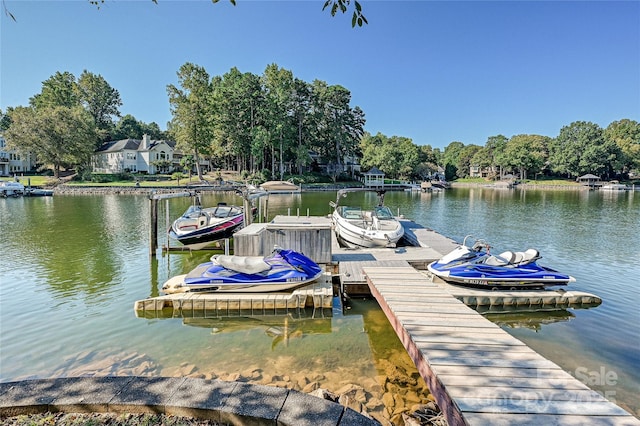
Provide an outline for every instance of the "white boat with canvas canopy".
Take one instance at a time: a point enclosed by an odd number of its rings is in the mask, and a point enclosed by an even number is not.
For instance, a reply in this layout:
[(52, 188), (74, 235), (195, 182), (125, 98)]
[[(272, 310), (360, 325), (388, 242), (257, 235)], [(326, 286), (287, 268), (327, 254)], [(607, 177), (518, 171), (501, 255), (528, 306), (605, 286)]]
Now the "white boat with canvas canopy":
[[(383, 204), (385, 190), (359, 189), (338, 190), (336, 202), (329, 203), (334, 208), (332, 219), (334, 226), (334, 231), (339, 241), (343, 245), (351, 248), (364, 247), (368, 248), (381, 247), (396, 247), (396, 243), (404, 236), (404, 228), (388, 207)], [(364, 210), (359, 206), (339, 205), (340, 198), (346, 197), (348, 193), (358, 191), (376, 191), (379, 198), (379, 204), (370, 210)]]

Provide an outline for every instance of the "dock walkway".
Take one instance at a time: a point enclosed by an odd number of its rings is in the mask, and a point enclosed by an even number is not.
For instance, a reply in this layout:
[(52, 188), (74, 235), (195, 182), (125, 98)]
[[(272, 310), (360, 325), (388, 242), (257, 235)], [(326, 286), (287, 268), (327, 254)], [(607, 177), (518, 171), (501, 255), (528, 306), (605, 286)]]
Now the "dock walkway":
[(536, 425), (545, 424), (568, 425), (640, 425), (640, 421), (587, 386), (463, 303), (442, 287), (434, 283), (422, 273), (408, 266), (364, 266), (363, 270), (371, 290), (427, 384), (450, 424), (486, 425)]

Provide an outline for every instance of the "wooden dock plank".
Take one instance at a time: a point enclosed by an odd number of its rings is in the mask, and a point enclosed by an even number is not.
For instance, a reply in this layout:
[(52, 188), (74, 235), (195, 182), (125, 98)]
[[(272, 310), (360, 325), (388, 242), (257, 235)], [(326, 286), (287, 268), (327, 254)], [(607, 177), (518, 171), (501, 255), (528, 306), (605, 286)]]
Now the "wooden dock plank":
[(436, 327), (441, 326), (446, 327), (463, 328), (467, 330), (472, 329), (481, 331), (488, 328), (491, 329), (501, 328), (493, 323), (493, 326), (480, 322), (471, 322), (466, 319), (459, 318), (453, 319), (443, 318), (442, 315), (434, 314), (430, 316), (423, 315), (418, 318), (412, 315), (405, 319), (404, 317), (398, 317), (404, 321), (402, 322), (406, 325), (416, 324), (429, 327)]
[[(428, 326), (421, 324), (406, 324), (405, 329), (414, 335), (435, 335), (448, 334), (452, 335), (471, 334), (475, 334), (482, 333), (486, 335), (504, 336), (505, 334), (501, 328), (496, 326), (492, 327), (484, 322), (477, 322), (477, 326), (472, 330), (465, 326), (455, 325), (433, 326)], [(512, 336), (511, 338), (515, 340)]]
[(431, 352), (432, 351), (441, 351), (458, 352), (463, 353), (467, 351), (472, 353), (476, 352), (481, 353), (493, 351), (498, 353), (506, 351), (515, 352), (513, 351), (529, 352), (531, 349), (519, 341), (515, 341), (514, 344), (500, 345), (484, 343), (479, 344), (461, 343), (422, 342), (418, 345), (422, 350)]
[[(526, 346), (524, 347), (530, 350), (524, 350), (524, 349), (512, 351), (513, 346), (509, 347), (505, 346), (497, 350), (468, 350), (460, 349), (455, 352), (456, 358), (463, 358), (497, 360), (505, 359), (505, 356), (513, 360), (526, 360), (531, 361), (538, 360), (541, 356)], [(435, 362), (439, 360), (445, 360), (450, 359), (452, 352), (451, 350), (433, 349), (429, 349), (429, 360)], [(489, 348), (490, 344), (485, 346)], [(506, 356), (504, 352), (507, 352)], [(439, 363), (444, 364), (444, 362)]]
[(590, 390), (586, 385), (571, 376), (563, 378), (559, 377), (552, 379), (536, 379), (532, 380), (528, 377), (511, 377), (507, 376), (497, 377), (458, 375), (451, 375), (443, 374), (438, 377), (447, 383), (448, 390), (460, 387), (471, 387), (482, 390), (497, 387), (507, 387), (512, 390), (522, 388), (532, 388), (537, 389), (541, 388), (555, 390), (574, 390), (585, 389)]
[(579, 401), (575, 400), (565, 401), (561, 401), (546, 399), (547, 395), (540, 395), (540, 399), (522, 400), (511, 398), (500, 399), (498, 398), (465, 398), (467, 397), (456, 398), (456, 402), (463, 412), (507, 413), (524, 414), (558, 414), (600, 416), (612, 416), (629, 414), (621, 408), (606, 400), (596, 393), (596, 396), (587, 401)]
[(473, 376), (496, 377), (516, 377), (540, 380), (553, 380), (556, 378), (565, 379), (564, 371), (558, 367), (536, 368), (532, 368), (528, 369), (524, 368), (508, 367), (490, 367), (478, 368), (475, 366), (453, 365), (437, 365), (438, 374), (447, 375), (462, 375)]
[(448, 386), (447, 389), (450, 395), (457, 399), (459, 398), (474, 399), (499, 399), (506, 400), (510, 399), (518, 401), (534, 401), (538, 400), (553, 401), (582, 401), (586, 402), (595, 401), (602, 401), (601, 395), (590, 389), (550, 389), (545, 387), (531, 388), (523, 388), (515, 389), (510, 386), (495, 386), (478, 388), (478, 387), (466, 385), (464, 386)]
[(394, 310), (395, 312), (414, 313), (427, 312), (444, 314), (451, 313), (455, 313), (462, 314), (467, 313), (473, 318), (473, 313), (466, 310), (464, 305), (450, 304), (444, 305), (440, 304), (436, 305), (419, 305), (411, 304), (413, 305), (397, 306)]
[(587, 425), (592, 426), (637, 426), (638, 422), (631, 416), (600, 416), (576, 415), (530, 414), (498, 413), (465, 413), (465, 418), (470, 425), (512, 426), (514, 425), (523, 426), (538, 426), (542, 425), (549, 426), (583, 426)]
[(429, 362), (434, 366), (459, 366), (480, 368), (483, 369), (488, 367), (503, 368), (517, 368), (521, 369), (532, 368), (555, 368), (556, 365), (552, 362), (543, 358), (539, 357), (531, 359), (519, 359), (515, 357), (486, 358), (472, 357), (468, 356), (464, 357), (439, 356), (437, 357), (429, 356)]

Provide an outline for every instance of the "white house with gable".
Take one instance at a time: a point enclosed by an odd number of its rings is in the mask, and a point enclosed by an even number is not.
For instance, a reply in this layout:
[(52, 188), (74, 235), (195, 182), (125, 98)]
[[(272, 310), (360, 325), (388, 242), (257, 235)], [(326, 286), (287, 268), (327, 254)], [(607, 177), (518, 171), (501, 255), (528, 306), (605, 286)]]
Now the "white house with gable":
[(129, 172), (133, 173), (144, 172), (151, 174), (170, 172), (174, 166), (174, 162), (175, 142), (171, 141), (157, 140), (152, 140), (148, 135), (144, 135), (142, 140), (128, 139), (107, 142), (95, 151), (92, 157), (92, 161), (93, 171), (97, 173), (116, 173)]

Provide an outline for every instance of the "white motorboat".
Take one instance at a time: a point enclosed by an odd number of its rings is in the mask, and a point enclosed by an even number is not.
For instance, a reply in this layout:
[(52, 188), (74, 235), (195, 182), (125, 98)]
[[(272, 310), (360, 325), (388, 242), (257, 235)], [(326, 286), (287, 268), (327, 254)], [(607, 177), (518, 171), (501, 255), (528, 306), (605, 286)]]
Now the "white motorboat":
[(169, 236), (174, 239), (187, 246), (195, 245), (200, 246), (231, 237), (233, 233), (240, 229), (244, 226), (244, 212), (242, 207), (228, 205), (221, 203), (213, 207), (204, 208), (198, 203), (189, 207), (187, 211), (180, 217), (174, 221), (169, 231)]
[(25, 189), (24, 185), (18, 182), (10, 181), (0, 181), (0, 197), (18, 197), (24, 195)]
[(358, 206), (339, 205), (340, 198), (346, 197), (348, 192), (363, 191), (362, 189), (344, 189), (337, 192), (337, 201), (330, 203), (333, 208), (332, 218), (336, 235), (342, 245), (352, 248), (364, 247), (368, 248), (381, 247), (394, 247), (404, 234), (404, 229), (401, 223), (393, 214), (389, 208), (383, 205), (384, 190), (376, 190), (379, 197), (379, 204), (370, 210), (364, 210)]
[(301, 193), (301, 187), (289, 181), (269, 181), (260, 185), (260, 189), (267, 192), (271, 194), (279, 194), (281, 193), (285, 194), (294, 193)]
[(625, 191), (630, 189), (628, 185), (620, 183), (620, 182), (616, 180), (613, 180), (609, 182), (602, 185), (601, 190), (610, 191)]

